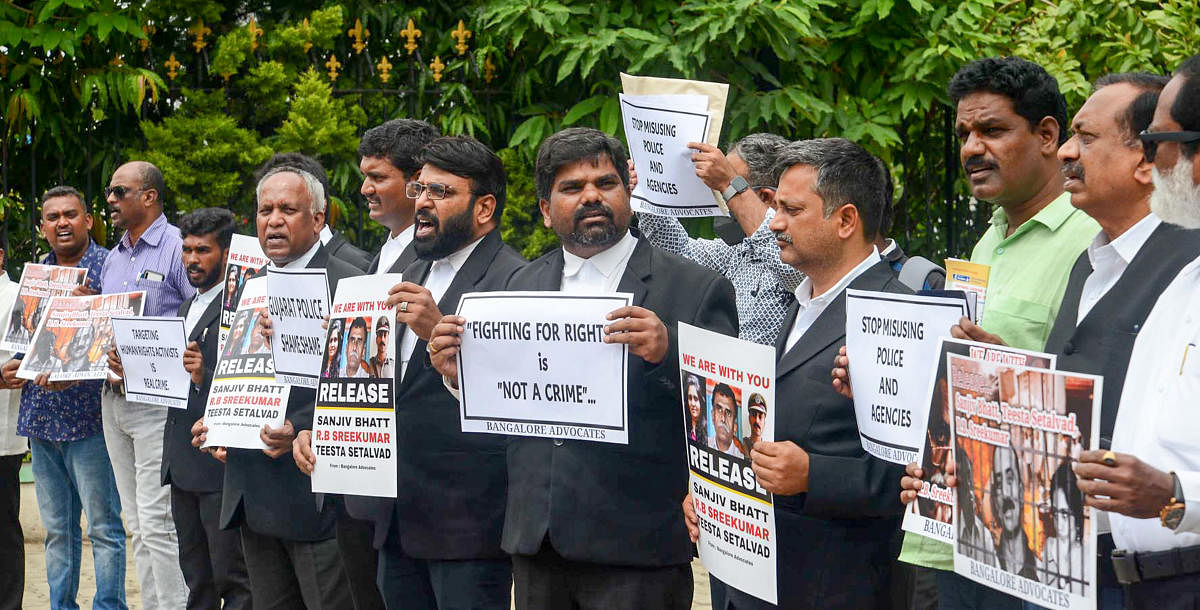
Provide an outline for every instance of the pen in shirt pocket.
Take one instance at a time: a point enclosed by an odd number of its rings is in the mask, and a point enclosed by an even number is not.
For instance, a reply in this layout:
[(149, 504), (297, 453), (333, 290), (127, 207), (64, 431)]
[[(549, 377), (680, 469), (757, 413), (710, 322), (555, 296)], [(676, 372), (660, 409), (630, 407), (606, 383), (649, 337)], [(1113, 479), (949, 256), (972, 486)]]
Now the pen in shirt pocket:
[(1191, 349), (1197, 346), (1195, 343), (1189, 343), (1185, 348), (1183, 356), (1181, 360), (1181, 364), (1179, 370), (1179, 375), (1182, 376), (1184, 367), (1186, 363), (1187, 358)]

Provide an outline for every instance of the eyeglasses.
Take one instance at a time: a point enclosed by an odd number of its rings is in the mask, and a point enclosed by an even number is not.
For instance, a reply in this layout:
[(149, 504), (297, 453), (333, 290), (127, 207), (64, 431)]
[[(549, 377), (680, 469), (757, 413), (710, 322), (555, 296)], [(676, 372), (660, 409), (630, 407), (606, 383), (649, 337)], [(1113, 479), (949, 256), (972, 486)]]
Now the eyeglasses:
[(1153, 162), (1155, 158), (1157, 150), (1158, 142), (1169, 141), (1184, 143), (1200, 142), (1200, 131), (1151, 132), (1143, 130), (1138, 136), (1142, 143), (1144, 155), (1147, 162)]
[(442, 200), (448, 195), (454, 192), (453, 187), (440, 183), (432, 183), (426, 184), (414, 181), (406, 183), (406, 195), (412, 199), (416, 199), (420, 197), (423, 192), (426, 193), (429, 200)]
[(103, 193), (106, 200), (111, 195), (115, 195), (117, 199), (123, 199), (128, 194), (132, 192), (137, 192), (143, 190), (140, 188), (135, 188), (118, 185), (104, 188)]

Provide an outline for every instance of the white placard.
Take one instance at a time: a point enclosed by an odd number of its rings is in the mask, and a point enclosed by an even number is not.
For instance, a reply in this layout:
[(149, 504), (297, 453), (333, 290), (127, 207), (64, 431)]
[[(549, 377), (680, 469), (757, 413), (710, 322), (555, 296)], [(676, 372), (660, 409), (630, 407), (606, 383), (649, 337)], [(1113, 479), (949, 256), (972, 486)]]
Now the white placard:
[(638, 182), (631, 196), (631, 201), (636, 211), (669, 216), (701, 216), (728, 215), (713, 199), (712, 191), (697, 175), (691, 157), (696, 151), (687, 147), (688, 142), (703, 142), (707, 137), (710, 120), (708, 112), (697, 112), (663, 104), (664, 98), (698, 98), (681, 104), (687, 108), (696, 108), (708, 101), (704, 96), (633, 96), (620, 94), (620, 102), (626, 135), (634, 165), (638, 173)]
[(271, 343), (275, 366), (276, 382), (316, 389), (320, 372), (326, 332), (323, 326), (329, 311), (328, 287), (325, 269), (304, 269), (292, 270), (267, 267), (268, 289), (268, 309), (273, 330)]
[(114, 339), (124, 373), (125, 392), (128, 400), (148, 404), (187, 409), (191, 377), (184, 367), (183, 356), (187, 344), (184, 317), (112, 317)]
[(697, 547), (703, 566), (722, 582), (773, 604), (777, 602), (776, 534), (772, 496), (757, 483), (748, 454), (756, 441), (773, 441), (776, 404), (774, 388), (775, 351), (770, 347), (679, 323), (678, 334), (681, 387), (691, 491), (701, 531)]
[(226, 344), (219, 357), (210, 389), (205, 414), (205, 424), (208, 429), (205, 446), (256, 449), (268, 449), (260, 438), (260, 431), (265, 424), (278, 429), (284, 424), (290, 387), (275, 381), (273, 358), (269, 346), (258, 330), (258, 319), (267, 314), (267, 277), (258, 277), (247, 280), (241, 291), (241, 298)]
[(951, 438), (952, 413), (949, 398), (946, 363), (949, 354), (953, 354), (1041, 369), (1055, 369), (1056, 355), (950, 338), (942, 338), (939, 348), (939, 359), (935, 368), (936, 374), (930, 383), (927, 418), (922, 427), (926, 429), (925, 441), (915, 460), (922, 469), (924, 484), (916, 499), (906, 507), (902, 529), (949, 544), (954, 542), (953, 518), (957, 494), (947, 483), (948, 467), (954, 460), (954, 448)]
[(266, 267), (269, 261), (262, 249), (257, 237), (238, 234), (233, 234), (223, 281), (221, 316), (218, 350), (223, 350), (225, 341), (233, 322), (245, 282)]
[(312, 447), (316, 462), (312, 474), (312, 491), (370, 496), (397, 497), (394, 391), (395, 324), (394, 313), (386, 304), (389, 288), (404, 281), (400, 273), (345, 278), (339, 281), (330, 316), (315, 407)]
[(103, 380), (109, 377), (107, 353), (113, 346), (111, 318), (115, 316), (141, 316), (145, 301), (145, 291), (83, 296), (65, 296), (51, 297), (29, 348), (15, 376), (32, 381), (41, 373), (48, 373), (50, 381)]
[(914, 461), (924, 438), (929, 385), (938, 357), (939, 338), (950, 335), (950, 330), (966, 312), (966, 303), (960, 299), (877, 292), (848, 289), (846, 293), (846, 347), (851, 366), (851, 388), (854, 395), (855, 413), (862, 445), (869, 454), (887, 461), (904, 464)]
[(954, 519), (954, 572), (974, 581), (1044, 607), (1069, 610), (1096, 609), (1096, 524), (1093, 510), (1085, 504), (1072, 469), (1082, 451), (1098, 448), (1102, 379), (1096, 376), (1031, 368), (952, 354), (947, 356), (947, 375), (953, 413), (952, 438), (954, 443), (958, 496)]
[(456, 314), (467, 318), (459, 356), (460, 416), (463, 431), (571, 439), (628, 444), (627, 349), (625, 345), (603, 343), (606, 314), (632, 303), (632, 293), (568, 294), (549, 292), (490, 292), (463, 294)]
[(26, 263), (22, 272), (17, 296), (7, 319), (3, 341), (0, 341), (0, 349), (12, 352), (24, 352), (28, 347), (33, 334), (37, 329), (50, 297), (71, 295), (75, 288), (84, 284), (88, 270), (86, 267), (65, 267), (32, 263)]

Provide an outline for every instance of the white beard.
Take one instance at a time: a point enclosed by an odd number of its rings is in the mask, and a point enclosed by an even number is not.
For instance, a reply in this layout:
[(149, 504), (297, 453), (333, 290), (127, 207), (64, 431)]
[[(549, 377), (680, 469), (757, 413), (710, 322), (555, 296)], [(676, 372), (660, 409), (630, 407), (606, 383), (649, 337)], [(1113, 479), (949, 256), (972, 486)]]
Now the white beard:
[(1181, 153), (1175, 166), (1170, 172), (1163, 174), (1155, 167), (1152, 174), (1155, 188), (1150, 200), (1150, 208), (1162, 221), (1191, 229), (1200, 228), (1200, 186), (1192, 182), (1193, 160), (1185, 158)]

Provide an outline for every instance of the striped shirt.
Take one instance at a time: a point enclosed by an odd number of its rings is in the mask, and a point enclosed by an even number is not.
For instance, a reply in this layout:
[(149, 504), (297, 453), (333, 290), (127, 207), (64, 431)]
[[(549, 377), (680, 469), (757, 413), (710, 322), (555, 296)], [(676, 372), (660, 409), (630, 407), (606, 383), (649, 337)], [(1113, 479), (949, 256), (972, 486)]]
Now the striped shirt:
[(128, 230), (123, 234), (116, 248), (110, 251), (104, 264), (101, 281), (105, 293), (118, 293), (145, 290), (146, 298), (143, 316), (176, 316), (180, 305), (194, 294), (195, 290), (188, 281), (182, 262), (182, 240), (178, 228), (167, 222), (165, 215), (160, 214), (134, 245), (130, 242)]

